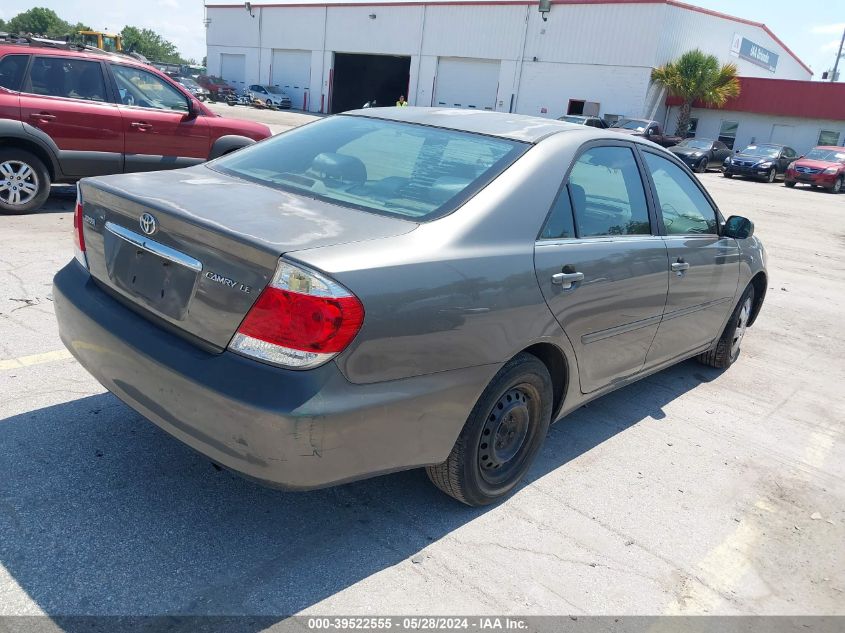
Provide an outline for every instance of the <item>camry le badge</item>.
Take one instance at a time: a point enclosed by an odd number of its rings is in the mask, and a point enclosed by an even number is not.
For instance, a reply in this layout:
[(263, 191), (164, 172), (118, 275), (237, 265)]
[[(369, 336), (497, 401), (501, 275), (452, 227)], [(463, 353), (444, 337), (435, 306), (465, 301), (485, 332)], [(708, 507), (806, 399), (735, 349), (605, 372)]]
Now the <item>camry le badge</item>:
[(142, 231), (147, 235), (152, 235), (156, 232), (157, 228), (157, 222), (155, 218), (152, 214), (148, 213), (143, 213), (140, 217), (139, 223)]

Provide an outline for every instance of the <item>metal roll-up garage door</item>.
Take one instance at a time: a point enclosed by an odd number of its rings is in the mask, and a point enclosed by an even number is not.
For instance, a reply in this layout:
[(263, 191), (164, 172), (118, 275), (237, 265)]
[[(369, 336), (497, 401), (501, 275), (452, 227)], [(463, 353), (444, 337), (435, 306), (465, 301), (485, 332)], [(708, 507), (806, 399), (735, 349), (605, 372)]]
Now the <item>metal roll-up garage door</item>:
[(496, 60), (439, 57), (436, 79), (434, 105), (437, 106), (495, 110), (498, 85), (500, 62)]
[(291, 98), (293, 108), (300, 109), (306, 109), (306, 95), (309, 91), (311, 75), (311, 63), (312, 55), (311, 51), (301, 50), (273, 50), (271, 72), (271, 84), (280, 88)]
[(221, 56), (221, 77), (238, 91), (242, 91), (245, 87), (245, 54), (235, 54), (223, 53)]

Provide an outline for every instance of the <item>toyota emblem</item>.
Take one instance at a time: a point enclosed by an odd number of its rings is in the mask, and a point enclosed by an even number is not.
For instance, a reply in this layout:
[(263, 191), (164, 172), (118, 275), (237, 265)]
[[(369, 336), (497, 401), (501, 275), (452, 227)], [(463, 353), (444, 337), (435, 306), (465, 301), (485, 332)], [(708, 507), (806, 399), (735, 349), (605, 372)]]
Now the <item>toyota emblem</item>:
[(141, 230), (147, 235), (151, 235), (155, 233), (157, 229), (157, 222), (155, 218), (151, 213), (145, 213), (141, 215), (139, 222)]

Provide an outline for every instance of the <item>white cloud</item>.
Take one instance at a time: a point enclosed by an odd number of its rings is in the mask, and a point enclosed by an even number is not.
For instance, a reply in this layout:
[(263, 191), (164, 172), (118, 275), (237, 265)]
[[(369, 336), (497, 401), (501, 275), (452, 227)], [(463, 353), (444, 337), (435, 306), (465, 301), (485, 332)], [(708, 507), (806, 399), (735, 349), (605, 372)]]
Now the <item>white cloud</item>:
[(811, 33), (822, 34), (832, 34), (836, 33), (841, 34), (845, 28), (845, 22), (841, 23), (837, 23), (822, 25), (818, 25), (811, 28)]
[(828, 42), (821, 47), (820, 50), (826, 52), (836, 52), (840, 44), (840, 40), (836, 39), (838, 40), (833, 40)]

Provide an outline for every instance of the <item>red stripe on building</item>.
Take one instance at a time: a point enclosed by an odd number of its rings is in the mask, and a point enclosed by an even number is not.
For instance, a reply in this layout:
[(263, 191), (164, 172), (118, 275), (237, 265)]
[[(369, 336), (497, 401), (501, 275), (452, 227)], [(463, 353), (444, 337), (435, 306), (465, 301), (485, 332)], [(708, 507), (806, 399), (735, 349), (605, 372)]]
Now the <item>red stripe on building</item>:
[[(816, 82), (761, 78), (739, 77), (741, 91), (738, 97), (730, 100), (720, 109), (724, 110), (762, 114), (816, 119), (845, 120), (845, 83)], [(677, 106), (682, 103), (681, 98), (669, 97), (666, 101), (666, 105)], [(711, 107), (697, 101), (693, 106), (697, 108), (707, 108)]]

